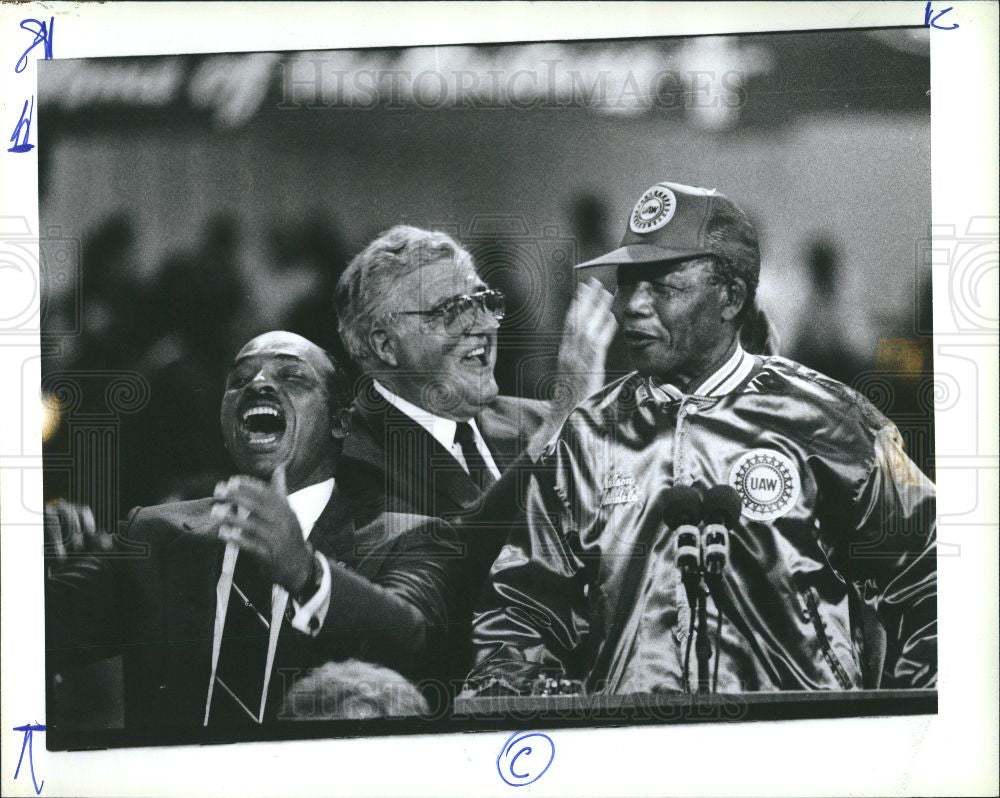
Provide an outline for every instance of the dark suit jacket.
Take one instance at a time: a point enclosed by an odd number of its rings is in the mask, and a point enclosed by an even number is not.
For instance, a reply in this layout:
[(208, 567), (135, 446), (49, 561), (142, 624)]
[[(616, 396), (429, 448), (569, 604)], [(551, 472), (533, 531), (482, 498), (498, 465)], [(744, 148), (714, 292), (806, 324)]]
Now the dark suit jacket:
[[(48, 655), (51, 665), (119, 654), (123, 655), (126, 728), (201, 727), (210, 675), (216, 589), (224, 547), (214, 536), (215, 522), (210, 517), (211, 499), (133, 509), (111, 555), (77, 558), (52, 566), (47, 580), (46, 625)], [(339, 486), (311, 532), (310, 541), (332, 561), (332, 590), (329, 610), (320, 634), (312, 639), (283, 622), (271, 692), (278, 697), (305, 668), (350, 657), (383, 664), (415, 680), (440, 670), (451, 580), (445, 574), (455, 559), (454, 536), (446, 525), (438, 520), (391, 513), (362, 528), (355, 527), (352, 503), (343, 498)]]
[(449, 571), (451, 604), (447, 674), (459, 686), (472, 659), (469, 640), (472, 611), (490, 569), (507, 537), (507, 530), (517, 508), (518, 486), (527, 479), (530, 466), (540, 452), (550, 430), (554, 433), (552, 408), (546, 402), (501, 396), (476, 418), (477, 425), (503, 477), (485, 496), (453, 456), (421, 426), (370, 388), (361, 392), (352, 409), (351, 426), (338, 461), (337, 483), (360, 505), (360, 518), (371, 519), (386, 511), (444, 518), (458, 537), (462, 558)]
[[(364, 390), (352, 408), (351, 426), (339, 459), (337, 480), (360, 506), (363, 519), (371, 519), (384, 510), (445, 518), (464, 517), (483, 500), (481, 491), (450, 453), (421, 426), (373, 390)], [(546, 422), (551, 414), (548, 404), (540, 401), (501, 396), (475, 419), (501, 473), (505, 472), (522, 456), (540, 451)]]

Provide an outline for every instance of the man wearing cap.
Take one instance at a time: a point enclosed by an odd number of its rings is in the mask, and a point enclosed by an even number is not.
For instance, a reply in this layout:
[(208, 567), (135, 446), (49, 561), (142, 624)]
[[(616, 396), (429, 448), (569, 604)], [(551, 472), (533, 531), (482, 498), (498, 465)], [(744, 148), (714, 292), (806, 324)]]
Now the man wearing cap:
[(616, 266), (618, 287), (613, 306), (637, 371), (607, 386), (576, 409), (547, 449), (526, 490), (524, 509), (494, 567), (472, 630), (476, 664), (466, 683), (471, 692), (543, 693), (558, 690), (613, 693), (713, 691), (842, 690), (866, 687), (930, 687), (936, 680), (935, 500), (933, 486), (905, 455), (895, 426), (853, 390), (787, 359), (749, 354), (740, 343), (741, 328), (754, 309), (760, 262), (756, 233), (746, 214), (714, 190), (661, 182), (644, 192), (632, 210), (621, 248), (579, 267)]

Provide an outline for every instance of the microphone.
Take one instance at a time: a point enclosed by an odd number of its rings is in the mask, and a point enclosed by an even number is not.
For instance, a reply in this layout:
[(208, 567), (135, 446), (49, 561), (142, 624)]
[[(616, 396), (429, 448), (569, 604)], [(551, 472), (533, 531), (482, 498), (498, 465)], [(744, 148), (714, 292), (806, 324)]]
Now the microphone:
[(665, 524), (675, 532), (675, 545), (677, 566), (684, 577), (696, 576), (699, 572), (701, 556), (698, 524), (702, 513), (702, 497), (700, 492), (693, 487), (679, 486), (666, 491), (664, 497), (663, 519)]
[(705, 569), (708, 574), (719, 576), (728, 564), (729, 552), (729, 538), (730, 530), (735, 527), (741, 514), (742, 504), (739, 494), (735, 489), (727, 485), (715, 485), (706, 492), (702, 509), (702, 517), (705, 522), (703, 538)]

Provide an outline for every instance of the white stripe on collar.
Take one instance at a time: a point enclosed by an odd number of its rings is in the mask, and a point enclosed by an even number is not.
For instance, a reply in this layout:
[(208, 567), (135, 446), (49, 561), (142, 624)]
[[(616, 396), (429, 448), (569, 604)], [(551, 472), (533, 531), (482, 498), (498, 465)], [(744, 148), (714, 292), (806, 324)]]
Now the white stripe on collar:
[(733, 355), (714, 373), (701, 383), (699, 387), (690, 393), (695, 396), (718, 397), (731, 392), (748, 376), (754, 365), (754, 358), (743, 350), (738, 341)]
[(755, 364), (755, 358), (744, 351), (737, 341), (735, 350), (723, 365), (709, 376), (694, 390), (688, 395), (669, 383), (655, 385), (651, 378), (646, 379), (638, 390), (637, 397), (640, 404), (650, 399), (660, 404), (681, 401), (687, 396), (712, 397), (720, 397), (732, 392), (748, 377)]

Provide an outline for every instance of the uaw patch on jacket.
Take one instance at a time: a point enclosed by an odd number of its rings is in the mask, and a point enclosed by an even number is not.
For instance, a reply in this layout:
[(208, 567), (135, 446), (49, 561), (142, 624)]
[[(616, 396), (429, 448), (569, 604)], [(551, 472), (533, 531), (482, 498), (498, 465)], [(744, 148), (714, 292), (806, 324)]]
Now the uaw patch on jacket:
[(635, 479), (631, 474), (613, 471), (605, 477), (604, 490), (600, 505), (602, 506), (633, 503), (641, 500), (642, 494), (636, 485)]
[(800, 495), (800, 477), (793, 461), (786, 455), (778, 451), (766, 449), (757, 449), (741, 455), (732, 468), (729, 479), (730, 484), (740, 495), (743, 506), (743, 515), (753, 520), (762, 521), (773, 520), (786, 514), (794, 505)]

